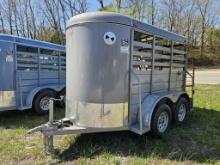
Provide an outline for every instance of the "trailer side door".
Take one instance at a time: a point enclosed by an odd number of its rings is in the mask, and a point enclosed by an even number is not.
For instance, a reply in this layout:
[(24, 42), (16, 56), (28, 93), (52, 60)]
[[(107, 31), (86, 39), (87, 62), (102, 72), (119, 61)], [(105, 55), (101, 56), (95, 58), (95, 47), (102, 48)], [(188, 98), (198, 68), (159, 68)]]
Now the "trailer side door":
[(10, 108), (15, 106), (16, 105), (15, 98), (15, 87), (14, 80), (15, 74), (14, 69), (15, 64), (13, 47), (13, 43), (8, 42), (0, 41), (0, 83), (0, 109), (10, 109)]

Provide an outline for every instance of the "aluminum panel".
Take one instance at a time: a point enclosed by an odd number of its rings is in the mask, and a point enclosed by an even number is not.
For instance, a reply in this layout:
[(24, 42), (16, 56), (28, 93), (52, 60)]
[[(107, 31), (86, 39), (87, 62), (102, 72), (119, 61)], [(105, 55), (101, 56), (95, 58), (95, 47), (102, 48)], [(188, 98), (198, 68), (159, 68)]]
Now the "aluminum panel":
[(67, 116), (74, 116), (76, 124), (80, 126), (86, 127), (101, 128), (119, 127), (128, 126), (128, 103), (107, 104), (99, 104), (93, 103), (81, 102), (73, 101), (69, 100), (68, 102), (67, 100), (67, 108), (73, 110), (68, 112), (73, 114), (67, 114)]
[(4, 108), (16, 106), (16, 102), (15, 91), (0, 91), (0, 108)]

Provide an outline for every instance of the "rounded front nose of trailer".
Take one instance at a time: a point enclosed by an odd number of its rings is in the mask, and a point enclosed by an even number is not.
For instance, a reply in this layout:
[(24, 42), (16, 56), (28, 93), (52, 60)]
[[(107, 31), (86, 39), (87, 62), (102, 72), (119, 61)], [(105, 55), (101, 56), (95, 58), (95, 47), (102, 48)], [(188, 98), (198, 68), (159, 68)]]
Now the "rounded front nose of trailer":
[(130, 42), (130, 27), (125, 25), (105, 22), (84, 22), (71, 26), (67, 29), (67, 100), (66, 117), (76, 117), (78, 124), (89, 127), (120, 127), (127, 124), (128, 106), (128, 90), (129, 68)]

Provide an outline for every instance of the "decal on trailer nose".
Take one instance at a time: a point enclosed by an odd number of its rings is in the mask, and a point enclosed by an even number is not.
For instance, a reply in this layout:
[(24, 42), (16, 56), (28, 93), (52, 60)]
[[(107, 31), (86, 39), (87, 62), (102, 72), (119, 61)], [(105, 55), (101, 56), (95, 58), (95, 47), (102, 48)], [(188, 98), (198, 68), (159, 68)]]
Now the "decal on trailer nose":
[(106, 32), (104, 35), (104, 42), (108, 45), (113, 45), (116, 41), (116, 35), (112, 32)]

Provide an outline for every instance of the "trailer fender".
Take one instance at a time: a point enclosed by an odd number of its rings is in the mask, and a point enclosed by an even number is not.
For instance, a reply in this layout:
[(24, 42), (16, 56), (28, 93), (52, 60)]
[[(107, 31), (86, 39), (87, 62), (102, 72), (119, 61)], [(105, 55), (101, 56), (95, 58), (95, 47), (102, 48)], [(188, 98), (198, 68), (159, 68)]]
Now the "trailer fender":
[(66, 87), (64, 86), (66, 85), (61, 85), (57, 86), (58, 85), (54, 86), (43, 86), (36, 88), (29, 93), (26, 100), (26, 105), (31, 108), (32, 106), (33, 100), (37, 93), (42, 90), (49, 89), (53, 90), (57, 92), (59, 92)]
[(144, 127), (149, 129), (150, 131), (151, 126), (151, 122), (155, 108), (160, 101), (167, 99), (173, 103), (176, 103), (181, 95), (186, 94), (185, 92), (178, 92), (180, 93), (174, 92), (176, 93), (162, 94), (154, 94), (146, 96), (142, 103), (142, 113), (143, 119), (142, 119)]

